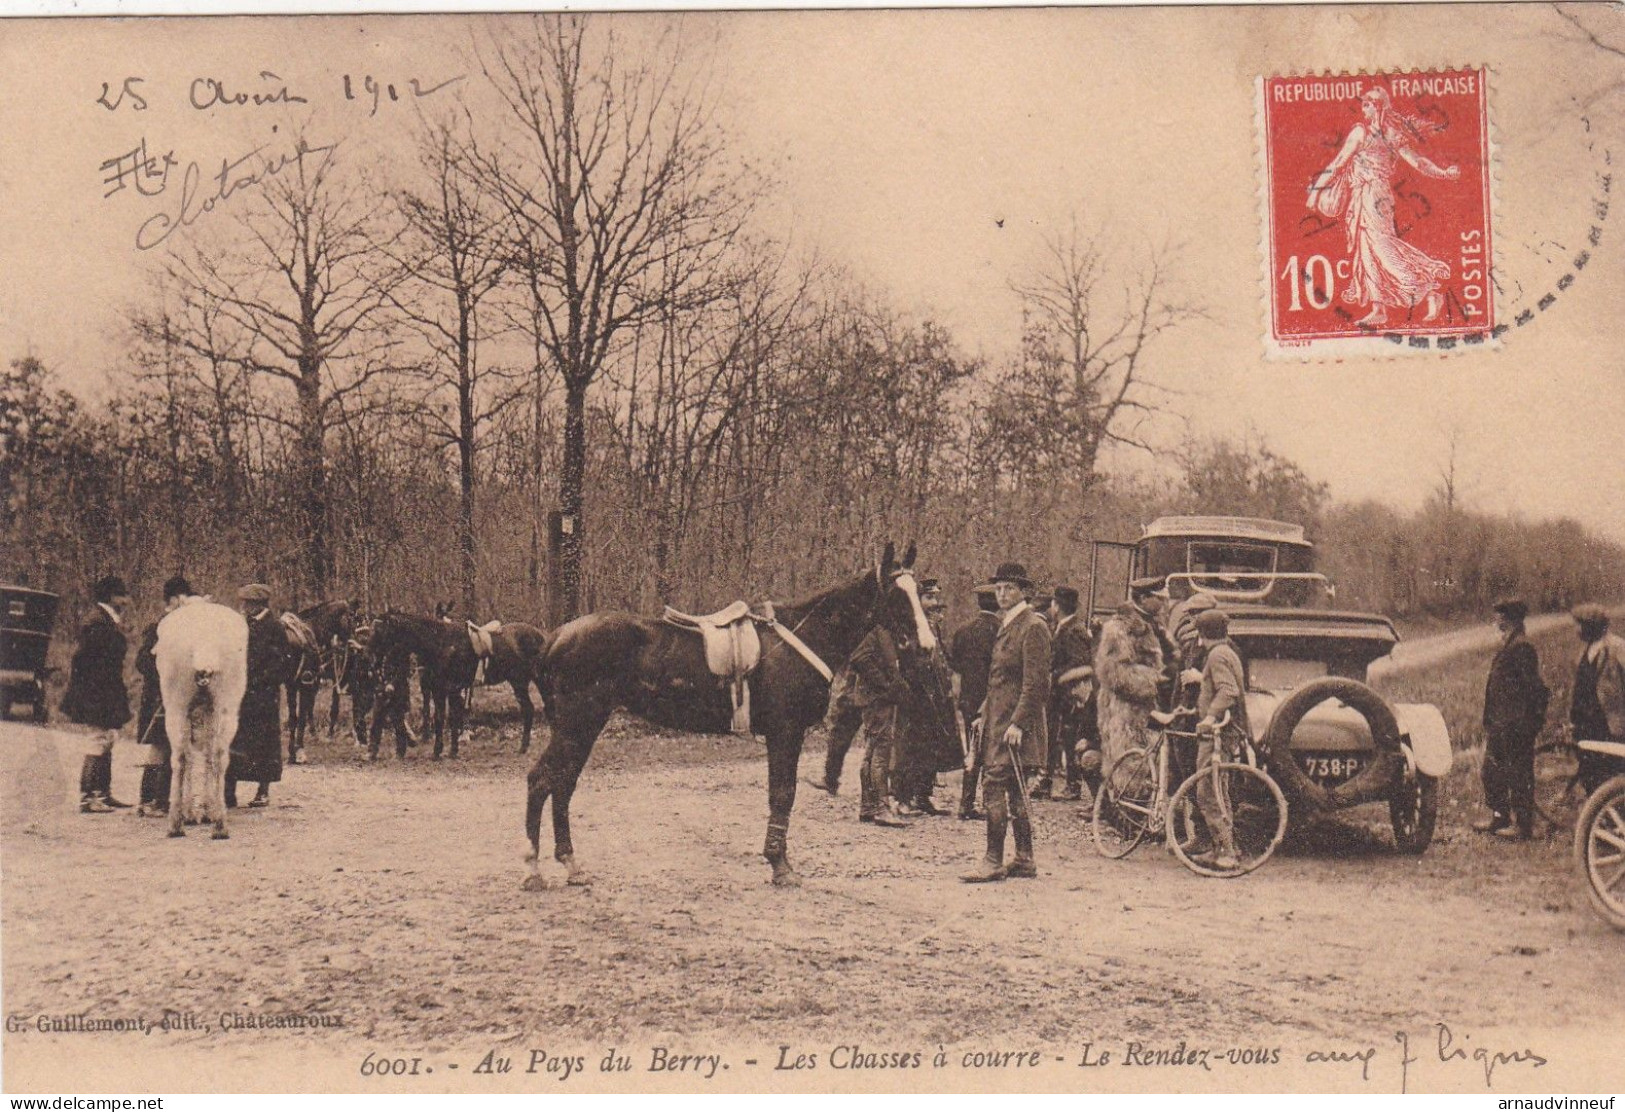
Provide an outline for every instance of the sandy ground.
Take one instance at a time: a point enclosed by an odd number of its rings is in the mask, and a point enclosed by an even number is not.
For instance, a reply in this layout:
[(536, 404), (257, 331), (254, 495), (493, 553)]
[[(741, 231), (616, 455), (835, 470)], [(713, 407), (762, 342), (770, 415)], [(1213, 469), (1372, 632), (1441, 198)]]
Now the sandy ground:
[[(1483, 1062), (1448, 1058), (1455, 1047), (1503, 1052), (1492, 1087), (1551, 1091), (1558, 1078), (1616, 1089), (1625, 1078), (1617, 1038), (1625, 1012), (1625, 939), (1592, 917), (1560, 841), (1495, 844), (1467, 831), (1468, 803), (1448, 801), (1435, 845), (1418, 860), (1388, 850), (1385, 812), (1295, 841), (1257, 874), (1231, 882), (1196, 878), (1154, 846), (1116, 863), (1095, 856), (1083, 805), (1036, 803), (1042, 878), (984, 887), (955, 882), (981, 852), (981, 826), (941, 817), (895, 832), (856, 823), (856, 753), (840, 799), (802, 788), (791, 834), (805, 888), (775, 890), (759, 853), (765, 818), (765, 758), (754, 740), (653, 735), (618, 719), (602, 739), (574, 800), (576, 845), (596, 884), (522, 892), (523, 759), (505, 698), (486, 694), (463, 762), (364, 762), (346, 741), (317, 746), (314, 763), (289, 769), (268, 810), (233, 812), (232, 840), (166, 839), (162, 820), (76, 814), (77, 738), (15, 723), (1, 727), (4, 1007), (16, 1027), (4, 1040), (7, 1090), (111, 1088), (371, 1088), (383, 1083), (359, 1075), (366, 1053), (417, 1057), (434, 1072), (387, 1083), (409, 1087), (933, 1087), (1483, 1089)], [(177, 1031), (41, 1034), (37, 1016), (170, 1017)], [(337, 1016), (343, 1028), (315, 1031), (221, 1030), (222, 1014)], [(697, 1053), (728, 1047), (727, 1069), (650, 1073), (656, 1046)], [(855, 1071), (835, 1064), (865, 1052), (922, 1052), (920, 1069)], [(1213, 1052), (1220, 1067), (1133, 1066), (1181, 1042)], [(1041, 1065), (976, 1067), (968, 1053), (1036, 1051)], [(473, 1071), (489, 1050), (515, 1060), (515, 1074), (477, 1077)], [(603, 1076), (597, 1067), (611, 1046), (630, 1056), (631, 1073)], [(1222, 1061), (1252, 1047), (1276, 1056), (1255, 1070)], [(133, 800), (137, 770), (119, 763), (114, 794)], [(1371, 1062), (1307, 1063), (1320, 1051), (1371, 1054)], [(1402, 1067), (1397, 1032), (1407, 1036), (1418, 1063)], [(819, 768), (821, 739), (813, 737), (802, 768)], [(1104, 1050), (1117, 1058), (1102, 1068), (1077, 1065)], [(772, 1068), (806, 1054), (814, 1071)]]

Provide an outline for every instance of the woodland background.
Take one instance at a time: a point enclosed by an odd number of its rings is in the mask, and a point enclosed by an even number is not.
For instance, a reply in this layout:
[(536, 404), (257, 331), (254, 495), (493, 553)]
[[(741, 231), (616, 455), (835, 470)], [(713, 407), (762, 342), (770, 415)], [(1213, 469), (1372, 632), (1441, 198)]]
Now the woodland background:
[(883, 539), (917, 540), (926, 572), (943, 578), (958, 615), (971, 605), (965, 591), (1004, 558), (1023, 559), (1042, 583), (1087, 586), (1091, 539), (1134, 540), (1143, 524), (1168, 511), (1262, 515), (1305, 524), (1344, 605), (1420, 619), (1483, 613), (1494, 597), (1518, 590), (1540, 611), (1625, 597), (1625, 548), (1569, 520), (1534, 520), (1478, 511), (1461, 431), (1441, 428), (1437, 453), (1416, 463), (1437, 479), (1421, 508), (1344, 502), (1245, 429), (1229, 440), (1180, 437), (1183, 397), (1158, 386), (1158, 338), (1201, 321), (1205, 306), (1181, 293), (1179, 248), (1075, 222), (1009, 282), (1024, 306), (1022, 330), (1000, 357), (968, 357), (952, 328), (855, 281), (813, 247), (776, 238), (758, 217), (774, 193), (772, 175), (731, 144), (703, 63), (675, 33), (629, 45), (602, 18), (538, 16), (527, 35), (474, 40), (475, 79), (421, 120), (412, 144), (399, 150), (315, 149), (233, 200), (232, 211), (166, 251), (127, 313), (121, 360), (94, 401), (60, 387), (57, 372), (26, 352), (12, 352), (0, 395), (0, 566), (10, 578), (84, 602), (95, 576), (122, 573), (149, 609), (164, 577), (183, 569), (203, 591), (263, 579), (289, 607), (344, 593), (371, 610), (453, 601), (469, 617), (556, 621), (590, 609), (714, 608), (738, 596), (792, 599), (870, 562)]

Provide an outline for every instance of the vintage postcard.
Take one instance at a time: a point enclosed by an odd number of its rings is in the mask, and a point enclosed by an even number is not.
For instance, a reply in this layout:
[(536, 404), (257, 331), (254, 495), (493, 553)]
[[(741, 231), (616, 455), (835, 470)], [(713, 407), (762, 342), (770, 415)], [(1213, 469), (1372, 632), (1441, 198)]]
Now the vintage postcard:
[(0, 355), (0, 1045), (8, 1094), (145, 1099), (167, 1093), (1436, 1093), (1582, 1098), (1621, 1090), (1625, 983), (1625, 255), (1612, 184), (1625, 143), (1625, 19), (1616, 5), (1544, 4), (0, 20)]

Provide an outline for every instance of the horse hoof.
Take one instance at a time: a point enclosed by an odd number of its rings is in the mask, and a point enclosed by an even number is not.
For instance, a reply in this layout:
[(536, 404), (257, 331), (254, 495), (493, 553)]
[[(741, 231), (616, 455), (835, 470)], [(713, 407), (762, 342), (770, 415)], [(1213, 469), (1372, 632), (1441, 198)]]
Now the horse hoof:
[(533, 873), (526, 877), (521, 886), (522, 890), (527, 891), (544, 891), (547, 887), (546, 878), (539, 874)]
[(184, 829), (171, 829), (168, 833), (168, 837), (173, 838), (184, 838), (186, 835)]
[(772, 879), (773, 885), (777, 887), (798, 888), (803, 886), (803, 880), (799, 873), (787, 867), (781, 871), (776, 871)]
[(227, 840), (230, 836), (226, 830), (215, 830), (210, 837), (214, 840)]
[(590, 874), (583, 871), (569, 873), (566, 882), (568, 886), (579, 887), (590, 887), (593, 883), (593, 879)]

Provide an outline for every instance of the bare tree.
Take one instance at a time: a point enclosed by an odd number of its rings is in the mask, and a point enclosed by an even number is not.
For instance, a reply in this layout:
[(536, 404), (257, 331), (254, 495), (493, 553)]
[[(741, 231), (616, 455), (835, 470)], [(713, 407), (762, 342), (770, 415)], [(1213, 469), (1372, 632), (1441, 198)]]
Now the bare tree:
[(711, 107), (690, 73), (677, 33), (669, 32), (639, 57), (606, 26), (583, 15), (532, 16), (525, 36), (498, 31), (486, 48), (481, 68), (518, 127), (518, 141), (486, 150), (482, 168), (533, 249), (541, 342), (557, 367), (564, 386), (564, 445), (559, 504), (565, 524), (560, 552), (558, 618), (579, 611), (587, 431), (586, 395), (629, 330), (661, 313), (704, 297), (705, 279), (728, 250), (748, 215), (755, 192), (748, 172), (729, 160)]
[(167, 268), (174, 287), (209, 303), (220, 327), (212, 334), (189, 328), (177, 338), (195, 353), (234, 364), (261, 380), (292, 387), (294, 407), (291, 417), (268, 411), (265, 416), (288, 427), (294, 435), (300, 494), (296, 513), (304, 556), (304, 586), (318, 597), (328, 594), (334, 571), (328, 532), (329, 496), (324, 440), (334, 408), (363, 393), (372, 377), (396, 369), (400, 340), (387, 326), (386, 311), (390, 304), (391, 267), (376, 251), (378, 206), (362, 181), (341, 175), (335, 146), (314, 146), (296, 135), (298, 156), (279, 166), (247, 194), (232, 226), (215, 240), (201, 240), (171, 255)]
[[(405, 234), (379, 246), (397, 262), (402, 281), (391, 285), (391, 301), (407, 323), (422, 337), (432, 353), (422, 369), (427, 392), (416, 412), (430, 425), (434, 435), (457, 451), (460, 496), (458, 526), (463, 613), (471, 618), (478, 610), (475, 518), (476, 458), (482, 429), (522, 395), (512, 388), (510, 372), (481, 365), (482, 305), (503, 279), (506, 269), (505, 216), (489, 193), (480, 189), (452, 126), (445, 118), (427, 123), (419, 139), (419, 165), (427, 180), (421, 189), (398, 189), (393, 194)], [(445, 417), (438, 402), (449, 391), (455, 416)]]
[[(1093, 483), (1100, 452), (1109, 442), (1147, 448), (1141, 429), (1144, 419), (1162, 411), (1167, 392), (1147, 375), (1151, 345), (1161, 334), (1203, 315), (1201, 309), (1174, 296), (1169, 284), (1177, 253), (1172, 247), (1153, 248), (1137, 261), (1120, 265), (1100, 235), (1085, 236), (1074, 219), (1068, 230), (1045, 241), (1043, 259), (1011, 287), (1021, 300), (1024, 316), (1023, 352), (999, 386), (1002, 409), (997, 437), (1065, 467), (1084, 488)], [(1029, 468), (1038, 460), (1022, 460), (1018, 463)]]

